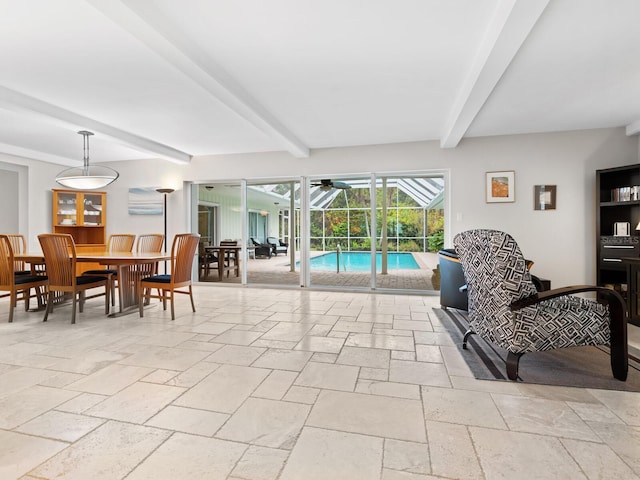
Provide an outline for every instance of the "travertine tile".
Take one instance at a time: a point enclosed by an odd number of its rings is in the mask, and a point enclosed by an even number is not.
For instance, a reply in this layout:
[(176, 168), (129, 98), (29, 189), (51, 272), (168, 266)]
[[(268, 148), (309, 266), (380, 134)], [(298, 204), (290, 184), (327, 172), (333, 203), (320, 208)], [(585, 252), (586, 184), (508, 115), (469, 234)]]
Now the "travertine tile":
[(355, 391), (359, 393), (365, 393), (386, 396), (420, 400), (420, 386), (408, 384), (382, 381), (368, 380), (360, 378), (356, 385)]
[(314, 404), (321, 390), (315, 388), (296, 386), (291, 386), (286, 394), (284, 395), (283, 400), (287, 401), (292, 402), (302, 403), (311, 405)]
[(563, 479), (587, 479), (573, 459), (563, 447), (559, 439), (546, 436), (542, 436), (526, 433), (496, 430), (474, 427), (470, 427), (470, 432), (480, 459), (481, 464), (487, 478), (496, 479), (548, 480), (552, 474), (554, 478)]
[(631, 480), (638, 480), (640, 477), (634, 474), (631, 468), (627, 465), (606, 445), (596, 443), (567, 439), (561, 439), (562, 443), (570, 454), (578, 463), (589, 479), (616, 480), (620, 479)]
[(34, 385), (4, 397), (0, 398), (0, 428), (10, 430), (61, 404), (78, 395), (78, 393), (59, 389)]
[(326, 390), (321, 393), (312, 410), (306, 424), (312, 426), (377, 436), (417, 442), (426, 442), (422, 405), (419, 400), (414, 400), (344, 392), (330, 391)]
[(424, 407), (424, 415), (427, 420), (478, 426), (501, 429), (506, 429), (505, 423), (490, 394), (476, 391), (472, 396), (469, 392), (445, 388), (422, 387), (422, 399)]
[(50, 411), (39, 416), (15, 429), (15, 431), (38, 436), (69, 442), (74, 442), (99, 426), (105, 422), (104, 420), (87, 416), (57, 411)]
[(209, 356), (209, 352), (185, 349), (149, 346), (147, 348), (120, 361), (119, 363), (127, 365), (132, 365), (141, 367), (158, 368), (172, 370), (184, 371), (198, 362)]
[(374, 334), (369, 334), (351, 333), (345, 342), (345, 346), (360, 347), (407, 351), (414, 351), (414, 342), (412, 337), (406, 337), (390, 335)]
[(198, 384), (189, 390), (174, 402), (174, 405), (216, 411), (223, 413), (233, 413), (268, 375), (270, 371), (266, 369), (228, 365), (223, 365)]
[(232, 471), (232, 475), (238, 478), (254, 480), (276, 480), (286, 461), (290, 452), (286, 450), (277, 449), (255, 446), (250, 446)]
[(137, 467), (132, 471), (127, 480), (174, 480), (179, 479), (200, 480), (225, 480), (246, 449), (246, 445), (210, 438), (179, 433), (175, 433)]
[(31, 472), (35, 477), (52, 478), (63, 478), (69, 480), (112, 480), (116, 478), (122, 478), (169, 437), (170, 432), (154, 428), (109, 421), (50, 459)]
[(382, 439), (369, 436), (305, 427), (302, 432), (280, 476), (280, 480), (323, 480), (327, 479), (338, 480), (371, 480), (379, 477), (382, 463), (383, 447)]
[(141, 382), (136, 382), (104, 401), (87, 410), (86, 414), (109, 419), (141, 424), (145, 422), (184, 392), (184, 388)]
[(443, 363), (443, 357), (439, 346), (427, 345), (416, 345), (415, 349), (416, 351), (416, 356), (415, 360), (422, 362), (439, 363)]
[(305, 421), (310, 410), (309, 406), (296, 403), (257, 398), (249, 398), (244, 403), (216, 434), (216, 438), (229, 440), (267, 447), (291, 449)]
[(171, 430), (198, 435), (213, 436), (218, 430), (228, 419), (230, 415), (202, 410), (173, 406), (169, 405), (145, 423), (145, 425)]
[(290, 350), (275, 348), (270, 348), (259, 358), (253, 363), (253, 367), (268, 368), (282, 370), (301, 371), (312, 356), (312, 352)]
[(61, 451), (69, 445), (67, 443), (9, 431), (0, 430), (0, 462), (0, 478), (5, 479), (16, 479), (21, 477), (47, 459)]
[(341, 364), (375, 368), (389, 369), (390, 354), (390, 350), (371, 348), (365, 348), (345, 346), (340, 353), (335, 363)]
[(384, 459), (383, 464), (385, 468), (411, 473), (420, 474), (428, 474), (431, 472), (429, 456), (429, 449), (427, 444), (410, 442), (391, 439), (386, 439), (384, 445)]
[(640, 412), (638, 394), (633, 392), (598, 390), (589, 390), (589, 392), (612, 411), (628, 425), (640, 426)]
[(294, 350), (298, 350), (315, 352), (334, 353), (339, 353), (344, 343), (344, 340), (339, 338), (333, 338), (318, 336), (305, 335), (294, 348)]
[(113, 364), (67, 386), (67, 389), (104, 395), (113, 395), (127, 386), (150, 374), (153, 370), (153, 368), (125, 365)]
[(475, 453), (474, 446), (466, 426), (427, 421), (426, 425), (432, 472), (432, 475), (463, 480), (484, 480), (485, 478)]
[(598, 437), (592, 431), (565, 402), (549, 400), (496, 394), (492, 394), (495, 402), (507, 425), (512, 430), (593, 441), (599, 441)]
[(636, 475), (640, 475), (640, 455), (637, 454), (640, 452), (640, 427), (598, 422), (588, 422), (589, 426), (598, 436), (604, 442), (628, 465), (632, 468)]
[(389, 380), (395, 382), (446, 387), (450, 387), (450, 381), (444, 364), (421, 362), (416, 362), (397, 360), (390, 360)]
[(354, 389), (358, 374), (358, 367), (314, 362), (309, 362), (302, 371), (295, 382), (296, 385), (337, 390), (353, 391)]
[(277, 400), (282, 399), (297, 377), (297, 373), (288, 371), (278, 370), (274, 370), (269, 375), (252, 394), (252, 396)]

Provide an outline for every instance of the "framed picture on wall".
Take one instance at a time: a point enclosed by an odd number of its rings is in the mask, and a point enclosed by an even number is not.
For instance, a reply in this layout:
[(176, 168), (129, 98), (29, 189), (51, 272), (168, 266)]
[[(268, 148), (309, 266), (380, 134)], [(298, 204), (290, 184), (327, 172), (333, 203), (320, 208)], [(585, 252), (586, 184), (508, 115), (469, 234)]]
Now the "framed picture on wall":
[(534, 210), (552, 210), (556, 209), (556, 185), (536, 185), (534, 188)]
[(515, 171), (495, 171), (495, 172), (486, 172), (486, 203), (498, 203), (515, 202)]
[(128, 213), (131, 215), (162, 215), (163, 211), (163, 196), (155, 190), (159, 187), (137, 187), (133, 188), (129, 188), (128, 209)]

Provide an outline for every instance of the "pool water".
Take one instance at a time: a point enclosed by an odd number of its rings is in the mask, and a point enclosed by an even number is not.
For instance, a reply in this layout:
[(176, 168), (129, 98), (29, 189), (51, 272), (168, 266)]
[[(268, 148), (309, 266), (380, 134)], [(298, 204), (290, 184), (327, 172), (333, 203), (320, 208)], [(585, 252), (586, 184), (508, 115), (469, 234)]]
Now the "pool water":
[[(366, 271), (370, 271), (371, 267), (371, 252), (341, 252), (340, 271), (345, 271), (349, 272)], [(399, 269), (421, 269), (411, 253), (407, 252), (388, 252), (387, 268), (390, 270)], [(311, 270), (317, 270), (336, 271), (336, 252), (330, 252), (310, 259)], [(381, 270), (381, 253), (376, 253), (376, 271)]]

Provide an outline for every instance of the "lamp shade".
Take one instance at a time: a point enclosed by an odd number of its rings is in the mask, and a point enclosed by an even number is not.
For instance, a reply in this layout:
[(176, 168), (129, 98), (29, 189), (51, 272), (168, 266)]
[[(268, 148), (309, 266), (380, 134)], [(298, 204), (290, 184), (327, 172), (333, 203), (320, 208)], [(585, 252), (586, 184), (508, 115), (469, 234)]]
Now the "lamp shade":
[(83, 167), (72, 167), (64, 170), (56, 176), (56, 182), (68, 188), (84, 190), (90, 190), (102, 188), (116, 180), (119, 176), (118, 172), (108, 167), (95, 165), (90, 167), (89, 162), (89, 142), (88, 137), (94, 133), (87, 131), (79, 131), (78, 133), (83, 135), (84, 145), (84, 163)]

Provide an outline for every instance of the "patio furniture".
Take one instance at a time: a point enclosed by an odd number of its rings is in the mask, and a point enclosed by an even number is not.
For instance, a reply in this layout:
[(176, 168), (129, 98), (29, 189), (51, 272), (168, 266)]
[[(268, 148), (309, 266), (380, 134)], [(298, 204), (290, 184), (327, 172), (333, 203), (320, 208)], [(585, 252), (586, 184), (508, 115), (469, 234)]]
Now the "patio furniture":
[[(464, 336), (463, 345), (464, 350), (470, 335), (476, 333), (485, 340), (507, 350), (507, 374), (509, 379), (516, 380), (518, 376), (518, 365), (520, 357), (526, 353), (584, 345), (610, 345), (612, 374), (615, 378), (622, 381), (626, 380), (628, 370), (626, 305), (621, 296), (613, 290), (595, 286), (575, 286), (538, 292), (527, 268), (527, 263), (514, 239), (506, 233), (494, 230), (471, 230), (455, 235), (454, 244), (461, 261), (468, 289), (469, 309), (469, 329)], [(598, 298), (607, 301), (607, 306), (572, 294), (597, 291)]]
[(199, 242), (198, 249), (199, 274), (200, 278), (207, 278), (213, 268), (218, 272), (219, 260), (214, 251), (210, 250), (207, 250), (207, 246), (203, 242)]
[(277, 253), (282, 253), (286, 255), (288, 250), (288, 244), (284, 242), (283, 242), (275, 237), (267, 237), (267, 243), (269, 243), (272, 247), (272, 253), (277, 256), (279, 254)]
[(251, 237), (250, 240), (255, 248), (255, 255), (256, 259), (259, 256), (264, 257), (271, 258), (272, 252), (272, 245), (268, 243), (258, 242), (255, 238)]

